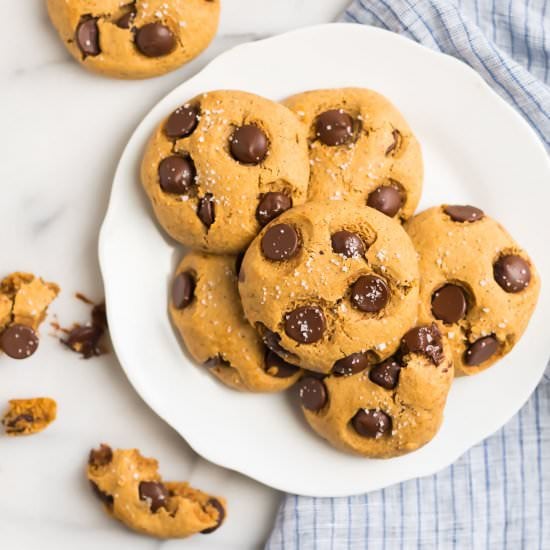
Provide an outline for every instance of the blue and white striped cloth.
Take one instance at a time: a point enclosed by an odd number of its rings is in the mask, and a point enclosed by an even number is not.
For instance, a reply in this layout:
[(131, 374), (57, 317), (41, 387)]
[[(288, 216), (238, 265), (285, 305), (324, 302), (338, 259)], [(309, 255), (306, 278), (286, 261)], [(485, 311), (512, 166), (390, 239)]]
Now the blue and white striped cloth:
[[(361, 496), (331, 499), (310, 498), (287, 495), (279, 510), (273, 531), (266, 545), (266, 550), (379, 550), (409, 549), (536, 550), (550, 549), (550, 367), (530, 400), (503, 429), (469, 451), (450, 467), (434, 476), (410, 481)], [(464, 61), (480, 73), (490, 86), (523, 115), (550, 151), (550, 0), (355, 0), (342, 16), (342, 20), (382, 27), (410, 38), (438, 51), (450, 54)]]

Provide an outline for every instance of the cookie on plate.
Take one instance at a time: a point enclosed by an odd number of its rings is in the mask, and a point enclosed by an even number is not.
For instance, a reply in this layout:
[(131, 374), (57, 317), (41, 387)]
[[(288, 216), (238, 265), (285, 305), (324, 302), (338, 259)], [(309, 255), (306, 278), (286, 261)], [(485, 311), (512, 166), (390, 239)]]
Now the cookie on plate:
[(50, 18), (71, 55), (85, 67), (101, 74), (121, 78), (146, 78), (166, 73), (184, 64), (199, 54), (210, 43), (217, 29), (220, 9), (220, 0), (126, 0), (48, 0), (48, 10)]
[(419, 319), (424, 322), (437, 321), (440, 329), (449, 339), (457, 374), (475, 374), (489, 367), (511, 350), (524, 331), (537, 302), (540, 283), (535, 267), (524, 250), (520, 247), (500, 224), (473, 206), (444, 205), (427, 209), (410, 220), (405, 227), (418, 252), (421, 278)]
[(237, 287), (237, 257), (209, 255), (199, 252), (190, 252), (178, 266), (172, 285), (172, 294), (169, 308), (172, 319), (192, 357), (223, 382), (234, 389), (258, 392), (272, 392), (284, 390), (294, 384), (302, 374), (300, 369), (288, 363), (264, 346), (257, 333), (244, 317)]
[(161, 226), (176, 240), (186, 245), (212, 253), (236, 254), (245, 248), (263, 226), (287, 209), (306, 200), (309, 172), (308, 154), (304, 128), (290, 110), (269, 100), (249, 93), (237, 91), (213, 91), (199, 96), (180, 106), (160, 124), (149, 141), (141, 166), (142, 182)]
[(87, 477), (97, 497), (102, 501), (107, 512), (133, 530), (159, 538), (184, 538), (197, 533), (207, 534), (216, 530), (222, 523), (226, 514), (225, 500), (220, 497), (214, 497), (191, 487), (185, 482), (163, 482), (158, 472), (158, 463), (155, 459), (143, 457), (137, 449), (120, 449), (114, 450), (103, 444), (90, 452), (87, 469)]
[(420, 146), (404, 118), (386, 98), (371, 90), (359, 88), (343, 88), (308, 91), (288, 98), (284, 103), (298, 115), (307, 128), (311, 168), (309, 195), (310, 200), (342, 199), (368, 205), (392, 217), (404, 220), (412, 215), (420, 199), (423, 177), (423, 164)]
[(337, 448), (368, 457), (387, 458), (411, 452), (429, 442), (437, 432), (442, 421), (445, 403), (454, 376), (450, 349), (435, 324), (416, 326), (403, 336), (398, 354), (351, 376), (306, 377), (300, 382), (299, 392), (302, 409), (308, 422), (315, 431)]
[(419, 281), (416, 253), (410, 240), (401, 226), (372, 208), (342, 201), (310, 202), (291, 209), (269, 224), (252, 243), (245, 254), (239, 280), (239, 289), (245, 314), (250, 323), (257, 328), (267, 346), (290, 362), (306, 369), (322, 372), (355, 372), (392, 355), (398, 347), (400, 336), (416, 323)]

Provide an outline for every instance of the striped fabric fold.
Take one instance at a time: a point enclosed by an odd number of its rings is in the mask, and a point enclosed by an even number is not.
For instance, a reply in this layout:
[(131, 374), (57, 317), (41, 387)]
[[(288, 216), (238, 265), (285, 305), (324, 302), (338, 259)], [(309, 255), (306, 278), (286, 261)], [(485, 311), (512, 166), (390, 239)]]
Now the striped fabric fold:
[[(360, 496), (330, 499), (287, 495), (280, 506), (266, 550), (380, 550), (438, 549), (477, 550), (484, 549), (537, 550), (550, 549), (550, 393), (550, 365), (534, 394), (514, 418), (498, 432), (470, 450), (451, 466), (433, 476), (413, 480)], [(457, 57), (475, 69), (495, 91), (519, 112), (535, 131), (546, 148), (550, 151), (550, 0), (355, 0), (341, 17), (343, 21), (372, 25), (388, 29), (437, 50)]]
[(442, 0), (357, 0), (345, 11), (343, 21), (367, 24), (387, 29), (407, 37), (435, 50), (449, 54), (462, 60), (476, 70), (496, 92), (514, 107), (530, 124), (546, 147), (550, 149), (550, 90), (549, 86), (550, 8), (548, 0), (464, 0), (460, 1)]

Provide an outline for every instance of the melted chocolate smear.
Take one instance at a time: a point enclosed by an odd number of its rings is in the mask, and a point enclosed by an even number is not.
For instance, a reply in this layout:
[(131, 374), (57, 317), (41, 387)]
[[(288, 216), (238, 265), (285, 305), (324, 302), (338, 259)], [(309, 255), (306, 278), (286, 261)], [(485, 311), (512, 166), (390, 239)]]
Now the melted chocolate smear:
[(95, 356), (99, 356), (108, 352), (101, 344), (103, 338), (108, 327), (106, 314), (105, 303), (103, 302), (96, 304), (81, 293), (77, 293), (76, 297), (85, 303), (93, 306), (91, 312), (91, 321), (84, 325), (76, 324), (70, 329), (58, 328), (66, 333), (66, 337), (60, 339), (60, 342), (73, 351), (82, 355), (85, 360)]

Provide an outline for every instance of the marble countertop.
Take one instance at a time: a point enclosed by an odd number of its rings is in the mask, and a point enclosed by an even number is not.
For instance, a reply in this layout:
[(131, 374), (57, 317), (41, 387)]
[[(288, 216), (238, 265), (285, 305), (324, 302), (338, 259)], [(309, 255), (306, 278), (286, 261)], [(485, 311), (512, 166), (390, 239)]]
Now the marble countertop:
[[(134, 549), (177, 548), (240, 550), (261, 548), (270, 530), (281, 495), (238, 474), (218, 468), (197, 457), (185, 442), (146, 406), (131, 387), (112, 353), (85, 361), (49, 336), (48, 322), (43, 325), (40, 348), (34, 356), (20, 363), (0, 356), (0, 409), (13, 397), (52, 396), (58, 401), (58, 420), (42, 434), (25, 438), (0, 437), (0, 548), (113, 549), (130, 547)], [(222, 0), (222, 19), (218, 36), (205, 53), (185, 67), (166, 76), (146, 81), (117, 81), (91, 75), (72, 61), (48, 23), (44, 0), (27, 0), (10, 4), (9, 16), (0, 19), (0, 32), (4, 44), (0, 74), (2, 128), (0, 176), (1, 277), (14, 270), (28, 270), (61, 285), (63, 291), (50, 309), (62, 326), (86, 321), (90, 310), (73, 296), (78, 290), (98, 301), (104, 296), (96, 251), (98, 231), (106, 208), (112, 177), (122, 149), (141, 118), (160, 98), (227, 48), (300, 26), (334, 20), (349, 0)], [(212, 535), (164, 543), (136, 535), (108, 519), (90, 493), (83, 472), (89, 448), (105, 441), (116, 447), (137, 447), (160, 460), (162, 474), (168, 479), (187, 479), (200, 488), (227, 496), (231, 515), (223, 529)]]

